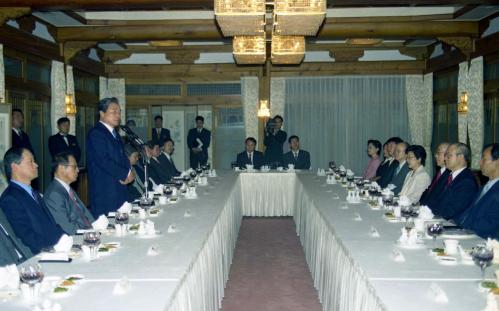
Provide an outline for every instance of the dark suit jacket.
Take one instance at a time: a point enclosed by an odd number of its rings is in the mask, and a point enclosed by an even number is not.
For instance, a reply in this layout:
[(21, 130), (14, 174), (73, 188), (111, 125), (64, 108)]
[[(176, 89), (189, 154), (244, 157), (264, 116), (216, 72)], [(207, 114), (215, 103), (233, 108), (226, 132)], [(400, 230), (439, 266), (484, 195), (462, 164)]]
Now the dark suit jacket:
[(446, 186), (434, 204), (428, 205), (435, 215), (439, 215), (446, 219), (457, 220), (465, 210), (469, 207), (476, 195), (478, 187), (475, 177), (470, 169), (466, 168), (455, 178), (449, 186)]
[[(32, 257), (33, 253), (31, 251), (16, 235), (14, 231), (1, 208), (0, 210), (0, 267), (12, 264), (18, 264)], [(17, 253), (18, 252), (23, 256), (20, 259)]]
[(264, 139), (264, 145), (266, 146), (265, 155), (265, 162), (272, 165), (278, 161), (282, 166), (283, 160), (283, 145), (287, 137), (287, 132), (280, 130), (274, 135), (266, 132)]
[[(189, 148), (190, 156), (190, 163), (192, 168), (197, 168), (198, 163), (203, 165), (208, 159), (208, 149), (210, 145), (211, 139), (211, 132), (203, 127), (202, 131), (199, 134), (197, 128), (193, 128), (189, 130), (187, 138), (187, 143)], [(199, 146), (197, 140), (199, 138), (203, 144), (202, 151), (196, 154), (191, 149)]]
[(58, 154), (62, 152), (69, 152), (74, 155), (77, 163), (78, 163), (81, 157), (81, 151), (75, 136), (69, 134), (66, 136), (68, 140), (69, 146), (65, 141), (62, 135), (59, 133), (49, 137), (49, 150), (53, 158)]
[[(162, 153), (157, 159), (151, 158), (149, 166), (148, 165), (149, 171), (149, 176), (153, 179), (156, 184), (165, 184), (170, 181), (172, 176), (170, 175), (168, 170), (166, 166), (165, 165), (165, 160), (168, 161), (165, 156)], [(164, 158), (166, 159), (162, 159), (162, 157)]]
[(171, 162), (166, 155), (165, 153), (162, 153), (160, 157), (160, 161), (164, 167), (166, 167), (168, 174), (170, 177), (171, 180), (171, 177), (179, 176), (181, 173), (182, 172), (178, 171), (172, 158)]
[[(263, 164), (264, 166), (264, 157), (262, 152), (254, 150), (253, 155), (253, 164), (255, 169), (260, 169)], [(237, 166), (241, 168), (246, 168), (246, 164), (251, 164), (247, 154), (247, 151), (240, 152), (242, 153), (237, 154), (237, 158), (236, 163), (237, 161)]]
[(158, 138), (157, 128), (152, 128), (152, 140), (162, 146), (163, 144), (166, 140), (171, 138), (169, 129), (163, 128), (162, 127), (160, 134)]
[[(426, 205), (430, 206), (435, 204), (443, 190), (444, 190), (447, 183), (448, 175), (450, 174), (450, 170), (446, 169), (444, 172), (436, 182), (436, 183), (430, 192), (431, 183), (430, 185), (423, 193), (420, 200), (420, 204), (422, 205)], [(435, 180), (437, 176), (436, 173), (432, 181), (432, 185)]]
[(378, 167), (376, 171), (376, 175), (377, 177), (381, 177), (389, 165), (389, 161), (385, 162), (385, 158), (383, 161)]
[(100, 122), (97, 122), (94, 128), (89, 131), (87, 138), (87, 146), (86, 150), (89, 179), (89, 193), (92, 213), (96, 219), (101, 215), (106, 215), (111, 211), (116, 211), (127, 199), (127, 186), (119, 182), (126, 179), (131, 168), (128, 158), (125, 154), (123, 144), (120, 137), (114, 138), (110, 131)]
[(395, 172), (397, 167), (398, 167), (399, 163), (397, 160), (393, 160), (391, 164), (387, 163), (386, 165), (387, 165), (383, 170), (381, 177), (377, 182), (382, 188), (385, 188), (391, 181)]
[(481, 189), (477, 194), (472, 204), (457, 221), (457, 224), (464, 228), (473, 230), (476, 234), (485, 239), (489, 237), (498, 239), (499, 235), (499, 182), (496, 182), (488, 192), (481, 198), (477, 201), (481, 191)]
[(44, 201), (52, 216), (62, 229), (69, 235), (75, 235), (78, 229), (88, 229), (83, 219), (81, 218), (80, 213), (85, 216), (90, 224), (95, 220), (82, 202), (75, 193), (75, 199), (77, 200), (80, 210), (76, 210), (73, 202), (70, 198), (69, 194), (61, 183), (54, 179), (47, 188), (44, 194)]
[(395, 185), (396, 187), (393, 191), (395, 195), (398, 195), (402, 189), (405, 179), (410, 170), (406, 162), (401, 168), (397, 175), (396, 171), (398, 167), (395, 168), (394, 173), (392, 179), (389, 183)]
[(28, 134), (23, 131), (21, 132), (21, 136), (17, 135), (16, 130), (15, 132), (12, 128), (12, 147), (18, 147), (25, 148), (29, 150), (34, 154), (34, 153)]
[(304, 150), (299, 150), (297, 160), (295, 160), (292, 150), (288, 152), (283, 155), (283, 166), (287, 166), (289, 164), (294, 164), (294, 168), (296, 169), (300, 169), (307, 170), (310, 168), (310, 153)]
[(40, 195), (38, 198), (38, 202), (34, 200), (32, 196), (17, 184), (10, 182), (8, 188), (5, 190), (0, 199), (0, 206), (16, 234), (27, 247), (34, 253), (38, 253), (44, 248), (48, 248), (54, 246), (59, 240), (64, 233), (60, 227), (54, 220)]

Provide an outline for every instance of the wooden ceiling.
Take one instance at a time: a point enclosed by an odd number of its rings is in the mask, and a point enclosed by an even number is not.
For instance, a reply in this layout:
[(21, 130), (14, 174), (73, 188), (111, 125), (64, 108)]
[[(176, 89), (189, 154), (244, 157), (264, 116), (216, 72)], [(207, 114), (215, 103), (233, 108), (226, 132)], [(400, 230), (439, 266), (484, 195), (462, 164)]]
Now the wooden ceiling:
[[(298, 74), (325, 73), (389, 73), (422, 73), (442, 67), (437, 58), (430, 57), (438, 45), (443, 51), (442, 60), (449, 62), (448, 55), (454, 55), (453, 60), (460, 61), (478, 55), (499, 51), (499, 40), (480, 38), (489, 25), (489, 21), (499, 15), (499, 2), (495, 0), (336, 0), (328, 2), (328, 16), (317, 36), (307, 38), (307, 51), (326, 52), (332, 57), (331, 62), (322, 63), (304, 63), (299, 66), (274, 66), (275, 73), (285, 75), (294, 72)], [(201, 53), (231, 53), (231, 38), (224, 38), (213, 18), (196, 18), (198, 12), (213, 13), (213, 0), (29, 0), (2, 0), (0, 10), (0, 25), (9, 20), (15, 19), (19, 27), (18, 31), (7, 25), (0, 27), (0, 41), (7, 45), (22, 46), (15, 32), (22, 32), (24, 36), (33, 32), (35, 23), (43, 23), (54, 39), (60, 59), (68, 63), (76, 56), (88, 55), (89, 49), (96, 49), (101, 61), (109, 75), (118, 76), (133, 69), (133, 74), (138, 77), (145, 67), (136, 65), (116, 65), (118, 61), (128, 58), (135, 53), (146, 54), (163, 54), (172, 63), (173, 69), (157, 69), (159, 73), (181, 73), (198, 59)], [(121, 12), (123, 16), (129, 16), (139, 12), (146, 15), (150, 12), (181, 12), (188, 15), (192, 11), (193, 18), (182, 19), (172, 18), (148, 19), (124, 18), (105, 18), (107, 12)], [(366, 53), (373, 50), (380, 51), (397, 51), (413, 60), (393, 62), (382, 61), (374, 62), (363, 62), (357, 61)], [(352, 38), (380, 38), (382, 42), (375, 45), (354, 45), (345, 40)], [(40, 17), (48, 13), (57, 13), (72, 21), (73, 25), (65, 25)], [(48, 43), (35, 41), (24, 43), (37, 45), (26, 49), (33, 52)], [(241, 66), (249, 74), (263, 70), (258, 66)], [(86, 18), (85, 12), (102, 12), (101, 18)], [(409, 14), (412, 8), (428, 9), (426, 14)], [(433, 12), (432, 8), (439, 9), (446, 7), (451, 8), (444, 13)], [(152, 41), (168, 41), (162, 46), (148, 44)], [(401, 15), (387, 14), (393, 9), (398, 9)], [(110, 49), (104, 47), (110, 43), (117, 47)], [(238, 66), (227, 63), (229, 69)], [(195, 45), (186, 45), (190, 42), (199, 42)], [(155, 70), (152, 64), (147, 70)], [(210, 64), (205, 68), (216, 68)], [(349, 12), (344, 17), (341, 12)], [(242, 70), (237, 70), (233, 73), (237, 74)]]

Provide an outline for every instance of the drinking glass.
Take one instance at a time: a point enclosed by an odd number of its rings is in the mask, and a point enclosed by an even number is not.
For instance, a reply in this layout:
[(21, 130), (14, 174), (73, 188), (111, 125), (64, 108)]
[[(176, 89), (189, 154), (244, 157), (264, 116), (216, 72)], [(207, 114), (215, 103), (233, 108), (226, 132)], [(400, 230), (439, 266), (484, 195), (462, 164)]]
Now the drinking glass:
[(494, 256), (493, 249), (488, 247), (487, 246), (483, 244), (479, 244), (474, 248), (473, 249), (471, 254), (475, 264), (479, 266), (481, 270), (481, 280), (480, 284), (482, 284), (484, 280), (485, 276), (485, 272), (486, 268), (490, 265), (492, 261)]
[(100, 239), (101, 237), (99, 232), (95, 231), (88, 231), (84, 233), (83, 238), (83, 244), (89, 247), (90, 250), (91, 260), (95, 259), (97, 256), (98, 247), (100, 244)]
[(428, 235), (432, 236), (433, 240), (433, 248), (435, 248), (436, 242), (436, 238), (443, 233), (443, 224), (441, 223), (432, 223), (427, 226), (427, 231)]
[(21, 282), (27, 284), (29, 287), (29, 298), (34, 305), (38, 297), (37, 293), (35, 290), (35, 285), (42, 282), (44, 275), (41, 268), (40, 264), (28, 264), (20, 267), (20, 278)]
[(129, 220), (129, 216), (128, 213), (125, 213), (117, 212), (115, 216), (115, 223), (121, 225), (128, 224)]

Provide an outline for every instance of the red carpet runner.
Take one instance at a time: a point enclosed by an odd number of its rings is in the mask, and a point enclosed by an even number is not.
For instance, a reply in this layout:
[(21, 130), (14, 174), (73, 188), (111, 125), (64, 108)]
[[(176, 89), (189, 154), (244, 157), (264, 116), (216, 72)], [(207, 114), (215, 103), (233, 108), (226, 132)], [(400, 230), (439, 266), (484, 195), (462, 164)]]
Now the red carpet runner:
[(244, 218), (241, 227), (233, 261), (222, 306), (221, 311), (273, 311), (278, 310), (301, 311), (320, 311), (322, 307), (318, 300), (317, 293), (313, 285), (313, 281), (306, 263), (303, 250), (295, 231), (295, 225), (291, 216), (281, 218)]

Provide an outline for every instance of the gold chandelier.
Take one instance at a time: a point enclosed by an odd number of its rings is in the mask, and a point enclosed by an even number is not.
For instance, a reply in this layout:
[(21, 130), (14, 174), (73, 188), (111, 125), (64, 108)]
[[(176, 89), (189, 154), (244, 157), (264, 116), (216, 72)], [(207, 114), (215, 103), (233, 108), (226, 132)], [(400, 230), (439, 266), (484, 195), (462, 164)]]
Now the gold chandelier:
[(235, 59), (238, 64), (261, 64), (265, 63), (266, 57), (266, 45), (265, 34), (257, 36), (234, 36), (233, 41), (233, 54)]
[(305, 38), (302, 36), (287, 36), (273, 35), (272, 39), (271, 56), (271, 60), (273, 64), (299, 64), (303, 60), (305, 53)]
[(264, 0), (215, 0), (214, 6), (215, 16), (224, 36), (247, 35), (258, 35), (264, 32), (266, 23), (265, 16), (265, 7), (266, 5)]
[(296, 35), (311, 36), (315, 35), (323, 22), (326, 14), (326, 0), (274, 0), (274, 12), (273, 16), (274, 22), (274, 30), (277, 35)]

